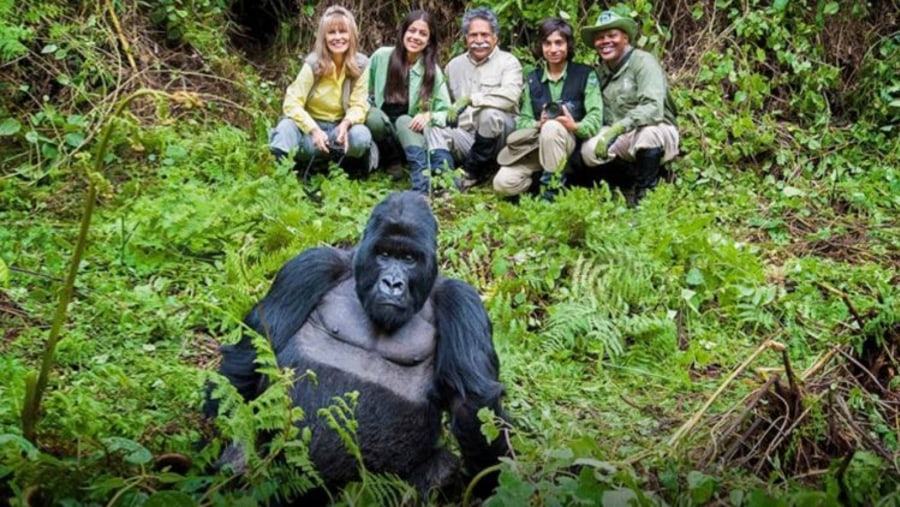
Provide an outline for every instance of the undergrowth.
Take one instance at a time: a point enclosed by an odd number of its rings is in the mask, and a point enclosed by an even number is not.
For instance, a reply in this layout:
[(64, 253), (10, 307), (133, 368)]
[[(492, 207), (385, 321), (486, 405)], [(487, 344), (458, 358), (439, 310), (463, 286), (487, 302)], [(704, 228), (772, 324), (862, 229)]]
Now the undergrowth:
[[(508, 410), (514, 419), (514, 457), (501, 464), (500, 487), (484, 505), (890, 505), (898, 499), (897, 359), (900, 307), (900, 187), (897, 126), (900, 86), (895, 2), (641, 2), (616, 7), (640, 18), (642, 45), (664, 56), (679, 108), (684, 154), (672, 164), (676, 181), (659, 186), (635, 211), (605, 188), (567, 190), (552, 204), (526, 197), (516, 206), (481, 190), (438, 197), (432, 203), (440, 224), (440, 269), (479, 288), (493, 322)], [(313, 177), (322, 199), (315, 203), (289, 165), (277, 166), (265, 151), (266, 134), (297, 61), (285, 60), (274, 78), (267, 59), (256, 66), (235, 50), (234, 1), (103, 3), (40, 1), (21, 6), (0, 0), (0, 348), (0, 498), (14, 505), (250, 505), (316, 487), (318, 479), (305, 453), (306, 435), (293, 424), (305, 418), (287, 399), (291, 373), (278, 371), (262, 339), (258, 349), (274, 385), (253, 404), (240, 403), (235, 390), (222, 386), (215, 393), (232, 412), (214, 428), (199, 416), (205, 385), (215, 374), (218, 344), (237, 341), (244, 313), (263, 295), (279, 266), (308, 246), (355, 244), (371, 207), (387, 193), (407, 186), (379, 174), (355, 181), (336, 169)], [(139, 87), (192, 93), (175, 102), (137, 101), (116, 123), (85, 256), (56, 356), (35, 443), (23, 437), (20, 421), (27, 379), (38, 365), (73, 245), (97, 137), (116, 101)], [(562, 9), (576, 27), (592, 24), (602, 5), (539, 1), (495, 4), (507, 44), (528, 62), (529, 27)], [(806, 410), (778, 450), (745, 449), (717, 462), (718, 444), (743, 445), (760, 435), (741, 421), (786, 420), (799, 414), (774, 410), (784, 392), (799, 394), (797, 406)], [(403, 505), (412, 493), (398, 478), (362, 472), (363, 480), (329, 496), (338, 505)], [(783, 357), (765, 351), (747, 368), (729, 377), (760, 345), (781, 343), (794, 370), (809, 374), (797, 391), (768, 391), (788, 377)], [(275, 54), (301, 54), (309, 36), (285, 21), (271, 39)], [(211, 467), (223, 448), (241, 448), (247, 464), (241, 477)], [(391, 8), (363, 16), (364, 41), (375, 41), (375, 28), (397, 24)], [(352, 396), (329, 412), (353, 449)], [(175, 452), (191, 459), (183, 470), (159, 458)], [(321, 5), (299, 2), (297, 16), (311, 20)], [(432, 6), (447, 20), (459, 15), (453, 3)], [(590, 51), (579, 42), (579, 61), (590, 61)], [(423, 500), (432, 505), (461, 502), (437, 497)], [(460, 47), (448, 32), (443, 49)]]

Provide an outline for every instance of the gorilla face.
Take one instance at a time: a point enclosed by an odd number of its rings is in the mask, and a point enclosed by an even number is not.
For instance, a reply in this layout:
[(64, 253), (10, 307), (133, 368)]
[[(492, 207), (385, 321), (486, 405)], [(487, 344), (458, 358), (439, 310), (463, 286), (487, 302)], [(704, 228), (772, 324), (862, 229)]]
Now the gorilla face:
[(381, 329), (388, 332), (396, 330), (410, 320), (423, 306), (431, 291), (437, 276), (436, 247), (437, 224), (427, 203), (420, 194), (413, 192), (402, 192), (390, 196), (375, 207), (365, 229), (363, 238), (354, 256), (353, 267), (357, 294), (369, 318)]

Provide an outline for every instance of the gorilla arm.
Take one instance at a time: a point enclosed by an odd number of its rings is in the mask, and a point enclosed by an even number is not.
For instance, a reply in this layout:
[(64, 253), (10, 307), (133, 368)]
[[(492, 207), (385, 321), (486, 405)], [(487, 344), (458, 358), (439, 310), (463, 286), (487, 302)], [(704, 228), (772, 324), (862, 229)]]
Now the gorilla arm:
[[(282, 267), (265, 297), (253, 307), (244, 319), (245, 325), (269, 339), (277, 356), (290, 339), (300, 328), (325, 294), (341, 281), (351, 275), (349, 251), (324, 247), (308, 249), (292, 259)], [(245, 335), (238, 344), (221, 346), (223, 358), (220, 373), (228, 378), (245, 400), (255, 399), (265, 388), (265, 381), (256, 370), (256, 351), (249, 336)], [(209, 398), (203, 412), (210, 417), (217, 415), (218, 403)]]
[[(492, 327), (486, 311), (475, 289), (462, 281), (450, 279), (439, 279), (433, 292), (434, 309), (438, 338), (435, 373), (435, 384), (443, 406), (451, 411), (452, 417), (451, 429), (460, 446), (467, 474), (474, 475), (483, 469), (496, 463), (498, 457), (511, 454), (508, 443), (504, 435), (489, 443), (481, 431), (477, 411), (483, 407), (490, 408), (506, 422), (507, 417), (502, 408), (500, 400), (504, 390), (499, 380), (499, 361), (492, 342)], [(480, 483), (480, 490), (489, 492), (493, 485), (491, 480)]]

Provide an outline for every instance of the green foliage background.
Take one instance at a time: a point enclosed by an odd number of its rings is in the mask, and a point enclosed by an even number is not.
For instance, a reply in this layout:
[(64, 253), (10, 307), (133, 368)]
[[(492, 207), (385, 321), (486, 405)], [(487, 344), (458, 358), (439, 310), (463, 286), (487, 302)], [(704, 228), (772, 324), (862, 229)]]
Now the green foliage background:
[[(716, 425), (785, 362), (776, 352), (765, 352), (718, 397), (693, 432), (675, 442), (672, 436), (752, 352), (769, 339), (783, 343), (796, 371), (809, 369), (836, 347), (856, 353), (856, 362), (882, 353), (895, 373), (900, 342), (900, 179), (898, 175), (900, 88), (896, 1), (636, 1), (623, 4), (506, 0), (491, 4), (501, 19), (503, 45), (531, 64), (532, 28), (547, 15), (565, 15), (576, 28), (588, 25), (610, 6), (641, 21), (641, 45), (663, 57), (679, 109), (684, 153), (673, 165), (675, 183), (661, 186), (634, 211), (603, 189), (566, 191), (553, 205), (526, 198), (516, 207), (483, 190), (434, 200), (441, 228), (441, 270), (477, 286), (492, 317), (509, 409), (515, 420), (515, 458), (502, 464), (501, 487), (485, 505), (798, 505), (893, 505), (899, 501), (897, 423), (900, 383), (894, 373), (878, 380), (880, 391), (829, 368), (824, 391), (806, 382), (808, 421), (757, 471), (737, 461), (701, 459), (716, 442)], [(266, 290), (277, 268), (304, 247), (356, 242), (372, 206), (388, 192), (406, 187), (379, 174), (358, 182), (338, 172), (314, 178), (324, 200), (312, 203), (290, 167), (276, 167), (266, 151), (266, 132), (277, 117), (284, 89), (296, 72), (324, 3), (272, 2), (270, 31), (253, 33), (248, 1), (186, 0), (77, 2), (0, 0), (0, 438), (0, 499), (15, 505), (247, 505), (310, 487), (317, 481), (293, 422), (309, 416), (291, 408), (284, 393), (291, 379), (264, 353), (267, 371), (280, 381), (253, 405), (242, 405), (226, 386), (217, 391), (234, 411), (215, 432), (198, 416), (204, 384), (215, 368), (217, 344), (238, 340), (241, 316)], [(36, 370), (75, 241), (88, 180), (101, 191), (34, 443), (23, 438), (20, 423), (26, 380)], [(398, 22), (412, 3), (358, 0), (343, 4), (358, 13), (364, 50), (391, 41)], [(411, 492), (398, 479), (363, 473), (364, 480), (332, 496), (341, 505), (400, 505)], [(249, 456), (244, 480), (208, 470), (224, 445), (232, 441), (252, 443), (261, 429), (274, 434), (272, 443)], [(440, 20), (443, 54), (461, 51), (456, 27), (466, 2), (422, 2)], [(851, 443), (802, 466), (798, 456), (835, 442), (834, 407), (845, 401), (856, 427)], [(167, 91), (172, 99), (139, 98), (117, 119), (110, 113), (121, 99), (140, 87)], [(154, 459), (170, 451), (190, 456), (194, 464), (185, 475), (154, 466)], [(110, 122), (115, 126), (101, 175), (92, 171), (99, 131)], [(353, 447), (352, 398), (329, 412)], [(592, 51), (579, 41), (577, 60), (592, 62)], [(427, 500), (436, 506), (463, 502), (454, 498)]]

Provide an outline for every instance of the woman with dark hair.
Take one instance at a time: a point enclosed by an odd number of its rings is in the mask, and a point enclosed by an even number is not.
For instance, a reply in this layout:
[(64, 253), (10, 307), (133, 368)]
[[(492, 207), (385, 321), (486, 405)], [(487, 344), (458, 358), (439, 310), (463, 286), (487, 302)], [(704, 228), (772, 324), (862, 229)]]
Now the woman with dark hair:
[[(425, 171), (431, 166), (425, 145), (424, 130), (432, 125), (444, 125), (450, 102), (445, 79), (437, 60), (437, 35), (430, 15), (425, 10), (414, 10), (407, 15), (400, 27), (396, 46), (382, 47), (374, 52), (370, 61), (369, 92), (372, 105), (366, 119), (366, 123), (383, 153), (382, 158), (387, 163), (400, 159), (397, 144), (401, 147), (411, 172), (412, 190), (427, 194), (430, 190), (430, 180)], [(433, 173), (441, 168), (431, 167)]]
[(532, 174), (542, 173), (540, 182), (549, 183), (553, 173), (561, 173), (580, 162), (577, 147), (585, 140), (595, 135), (602, 125), (603, 106), (597, 74), (588, 66), (572, 62), (575, 48), (572, 26), (560, 18), (549, 18), (542, 21), (538, 31), (538, 41), (534, 54), (543, 62), (527, 75), (515, 132), (508, 137), (506, 146), (496, 157), (501, 167), (493, 181), (495, 192), (510, 196), (518, 195), (532, 187)]

